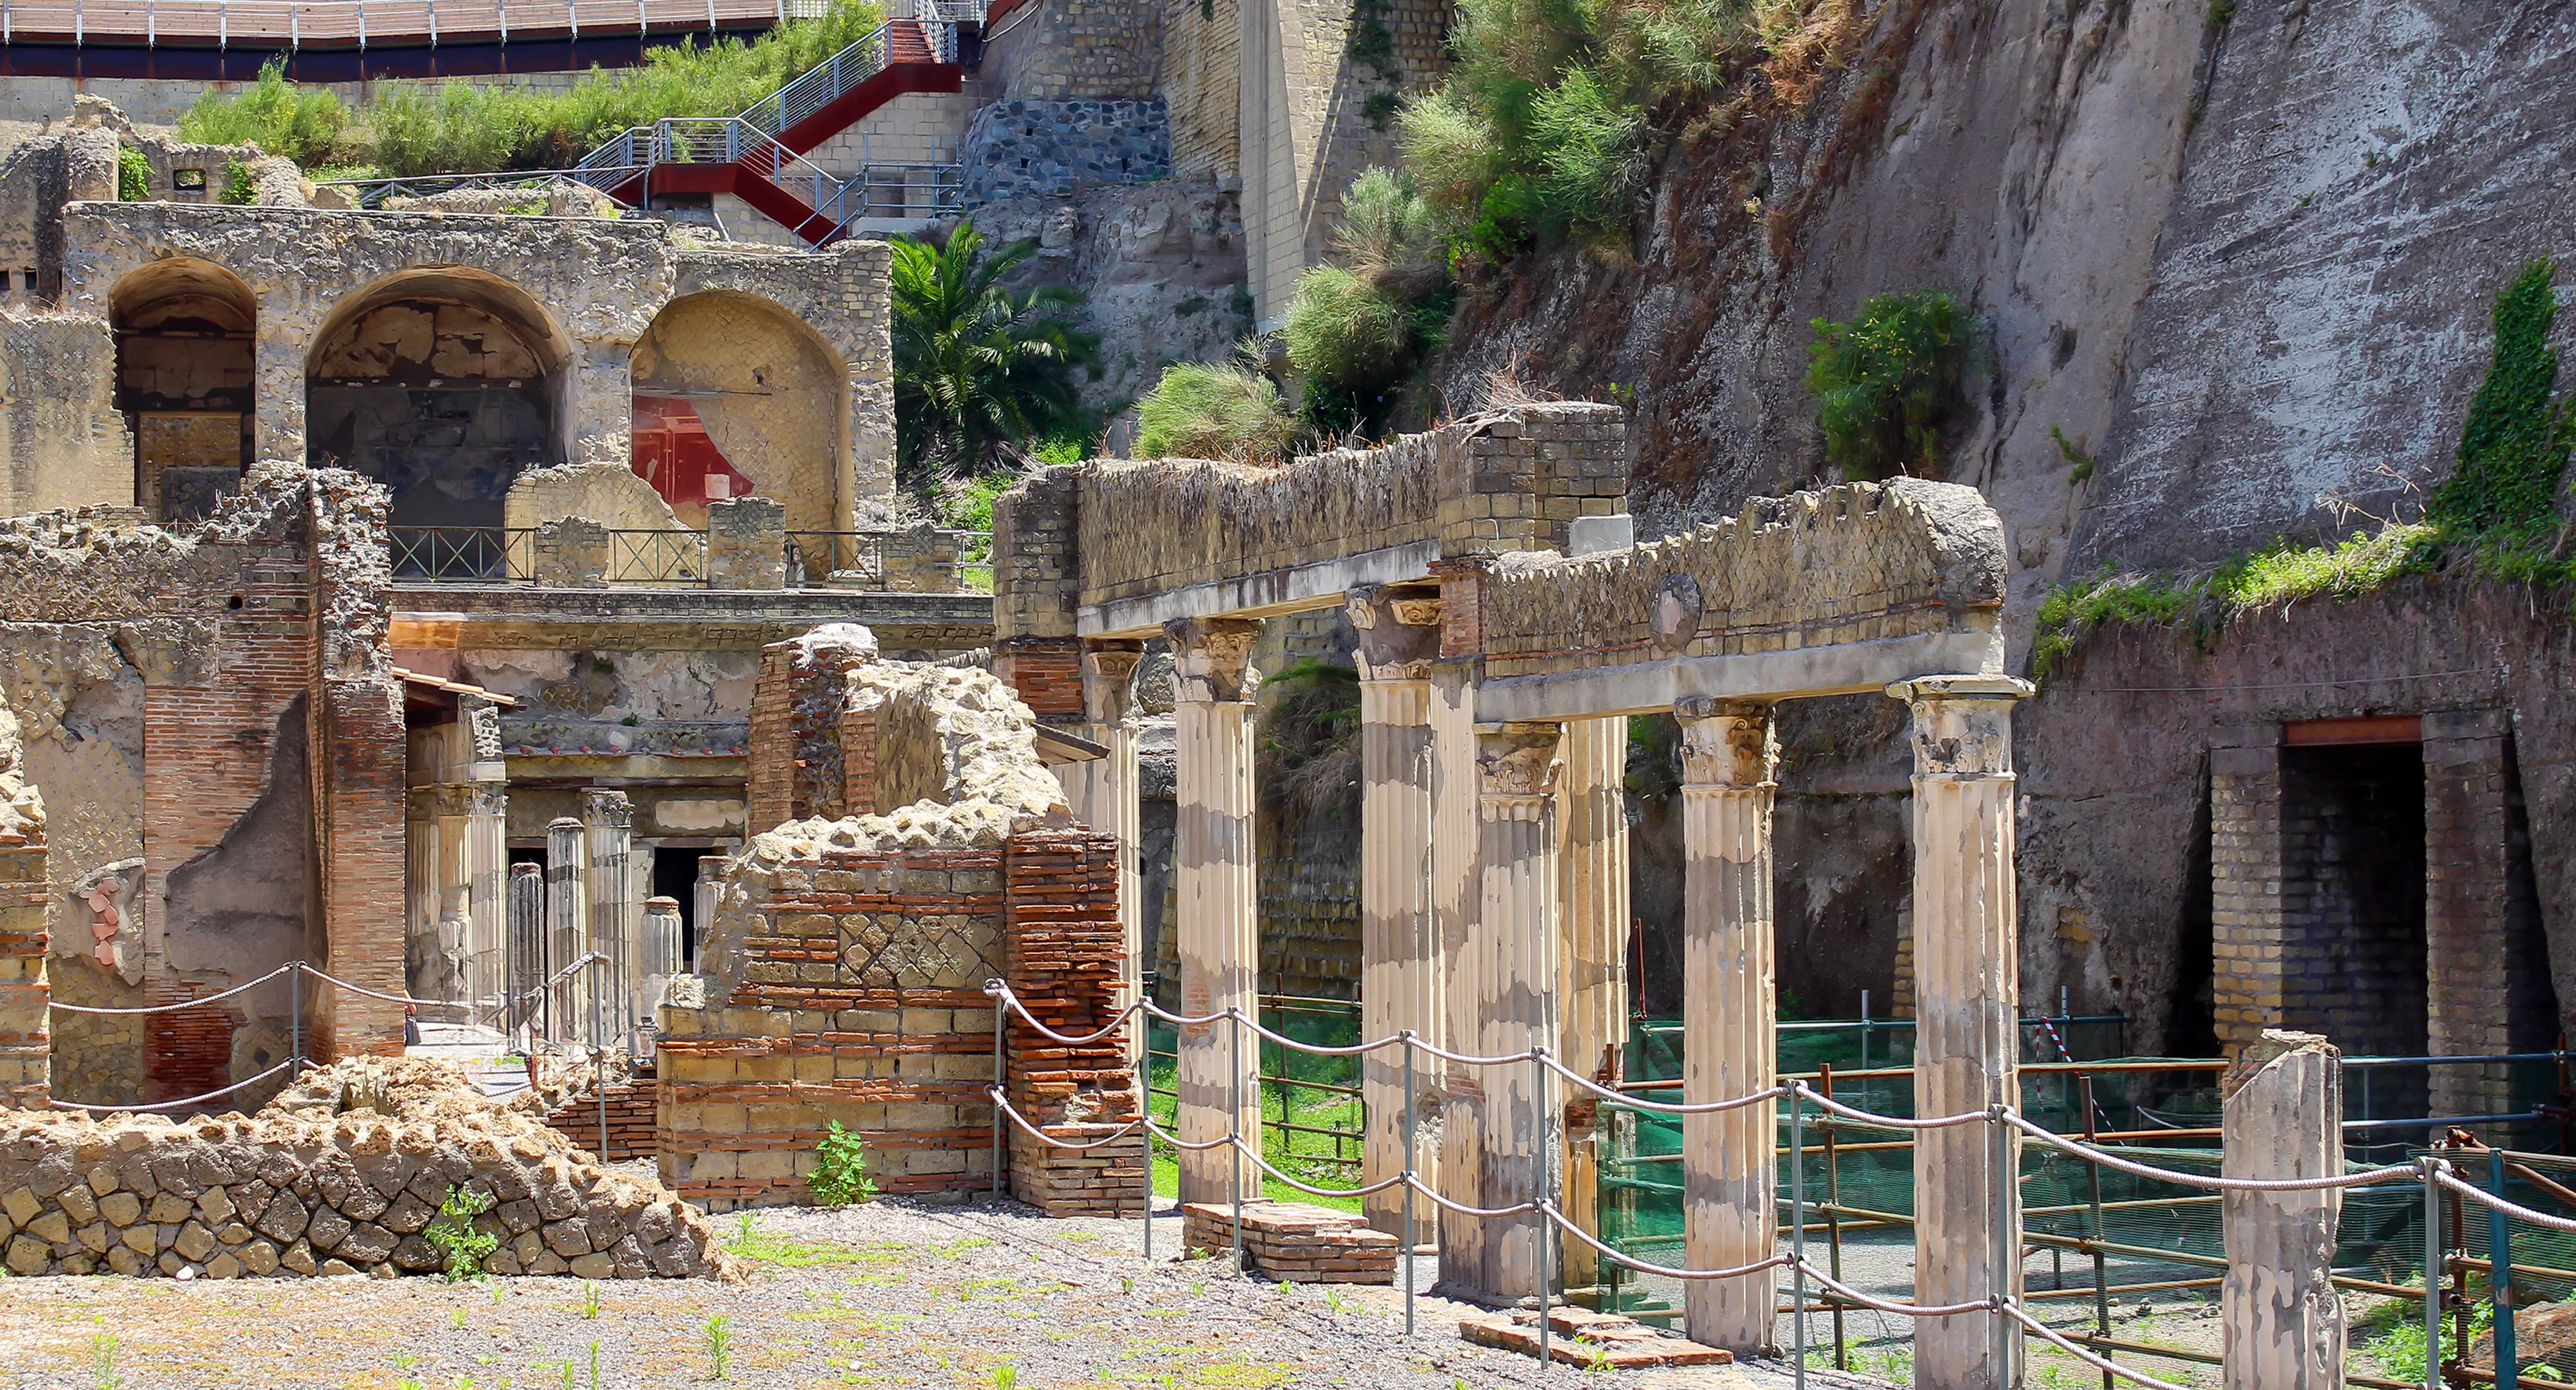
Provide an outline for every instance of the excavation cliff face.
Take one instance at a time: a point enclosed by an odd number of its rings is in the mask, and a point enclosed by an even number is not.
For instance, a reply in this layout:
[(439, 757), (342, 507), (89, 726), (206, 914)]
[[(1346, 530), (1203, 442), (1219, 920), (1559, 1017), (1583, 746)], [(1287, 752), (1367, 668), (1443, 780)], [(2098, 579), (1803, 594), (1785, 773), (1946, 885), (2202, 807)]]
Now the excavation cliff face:
[[(1856, 0), (1810, 13), (1825, 60), (1776, 68), (1722, 133), (1663, 150), (1649, 207), (1624, 250), (1549, 252), (1471, 291), (1437, 377), (1454, 404), (1497, 367), (1572, 397), (1632, 400), (1632, 508), (1646, 537), (1734, 513), (1747, 496), (1784, 493), (1827, 472), (1805, 376), (1812, 318), (1850, 319), (1868, 295), (1907, 287), (1950, 290), (1981, 330), (1965, 408), (1944, 439), (1944, 476), (1984, 491), (2007, 527), (2010, 661), (2027, 674), (2032, 611), (2051, 584), (2102, 569), (2208, 564), (2283, 535), (2314, 538), (2414, 507), (2415, 493), (2450, 470), (2467, 404), (2489, 363), (2492, 296), (2533, 256), (2568, 258), (2576, 127), (2561, 76), (2576, 53), (2576, 11), (2562, 3), (2443, 0)], [(2564, 599), (2524, 603), (2535, 631), (2461, 628), (2465, 651), (2422, 656), (2376, 600), (2309, 604), (2207, 635), (2103, 632), (2090, 646), (2152, 655), (2115, 664), (2082, 650), (2019, 717), (2025, 837), (2021, 855), (2023, 986), (2032, 1005), (2131, 1013), (2134, 1047), (2206, 1046), (2208, 947), (2207, 752), (2229, 721), (2508, 708), (2534, 826), (2576, 813), (2576, 769), (2555, 752), (2548, 701), (2477, 681), (2565, 638)], [(1908, 783), (1901, 717), (1864, 695), (1786, 708), (1779, 824), (1781, 978), (1813, 1009), (1842, 1017), (1893, 992), (1902, 938)], [(1637, 808), (1638, 901), (1654, 957), (1659, 906), (1679, 899), (1654, 866), (1678, 862), (1677, 818), (1650, 793)], [(2528, 858), (2558, 961), (2576, 959), (2576, 878), (2545, 844)], [(2161, 771), (2122, 770), (2113, 789), (2171, 812), (2145, 818), (2111, 811), (2102, 767), (2071, 751), (2134, 741), (2163, 750)], [(2340, 654), (2355, 677), (2399, 674), (2397, 684), (2305, 684)]]
[(2449, 466), (2461, 416), (2485, 365), (2491, 297), (2529, 257), (2563, 250), (2576, 197), (2563, 173), (2576, 136), (2557, 78), (2576, 51), (2576, 10), (2535, 0), (2500, 6), (2457, 0), (2254, 0), (2218, 7), (2201, 0), (1891, 0), (1861, 5), (1847, 64), (1802, 104), (1766, 85), (1728, 136), (1670, 148), (1629, 258), (1558, 252), (1473, 305), (1441, 374), (1454, 386), (1506, 362), (1563, 392), (1600, 398), (1612, 382), (1636, 389), (1634, 505), (1648, 534), (1734, 511), (1745, 496), (1785, 491), (1824, 469), (1804, 374), (1813, 317), (1848, 318), (1871, 293), (1917, 286), (1952, 290), (1984, 329), (1967, 411), (1945, 441), (1946, 476), (1984, 490), (2013, 538), (2015, 610), (2069, 571), (2213, 559), (2282, 534), (2332, 528), (2327, 496), (2382, 513)]

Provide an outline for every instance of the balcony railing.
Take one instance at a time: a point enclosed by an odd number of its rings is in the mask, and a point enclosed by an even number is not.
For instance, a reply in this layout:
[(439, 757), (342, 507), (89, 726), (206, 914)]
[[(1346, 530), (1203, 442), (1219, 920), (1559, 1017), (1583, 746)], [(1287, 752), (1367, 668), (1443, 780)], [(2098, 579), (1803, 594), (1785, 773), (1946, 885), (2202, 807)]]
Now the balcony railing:
[[(784, 586), (791, 589), (919, 593), (989, 593), (992, 585), (989, 532), (908, 530), (789, 532), (783, 538)], [(387, 529), (392, 575), (396, 584), (433, 584), (583, 587), (582, 565), (541, 552), (533, 528), (395, 526)], [(605, 556), (589, 564), (610, 586), (701, 588), (713, 583), (707, 532), (687, 529), (609, 529)]]

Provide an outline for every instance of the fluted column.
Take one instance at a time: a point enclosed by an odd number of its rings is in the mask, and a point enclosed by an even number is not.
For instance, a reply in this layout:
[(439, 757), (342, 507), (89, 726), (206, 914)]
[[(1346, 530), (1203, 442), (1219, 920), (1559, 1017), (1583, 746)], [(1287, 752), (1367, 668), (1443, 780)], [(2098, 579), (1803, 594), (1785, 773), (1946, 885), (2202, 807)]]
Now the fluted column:
[[(1471, 982), (1480, 1030), (1461, 1050), (1483, 1055), (1510, 1054), (1553, 1044), (1558, 878), (1555, 792), (1561, 775), (1561, 724), (1516, 722), (1478, 727), (1478, 916), (1470, 928), (1467, 956), (1474, 963)], [(1533, 1064), (1510, 1063), (1485, 1070), (1476, 1205), (1491, 1208), (1555, 1196), (1553, 1164), (1561, 1157), (1544, 1097), (1562, 1094), (1562, 1083), (1541, 1080)], [(1453, 1271), (1443, 1266), (1444, 1281), (1479, 1287), (1491, 1296), (1508, 1299), (1536, 1294), (1541, 1279), (1539, 1230), (1544, 1218), (1534, 1215), (1486, 1220), (1480, 1268)]]
[(538, 992), (551, 974), (546, 875), (544, 867), (531, 861), (512, 864), (507, 884), (508, 946), (506, 972), (509, 997), (502, 1027), (515, 1036), (521, 1027), (528, 1027), (532, 1035), (543, 1028), (547, 999)]
[[(2006, 677), (1949, 676), (1892, 685), (1887, 693), (1910, 704), (1913, 718), (1914, 910), (1917, 1012), (1915, 1070), (1917, 1115), (1932, 1117), (2018, 1104), (2016, 1064), (2018, 1017), (2011, 708), (2031, 687)], [(1916, 1165), (1916, 1298), (1929, 1305), (1969, 1302), (2020, 1292), (2019, 1140), (1982, 1124), (1925, 1131), (1917, 1137)], [(2019, 1383), (2021, 1339), (2017, 1326), (1999, 1315), (1926, 1320), (1917, 1326), (1916, 1385), (1927, 1390), (2004, 1390)]]
[(416, 997), (443, 998), (438, 989), (437, 929), (439, 904), (438, 870), (440, 855), (436, 786), (409, 787), (406, 805), (405, 924), (405, 987)]
[(476, 1020), (501, 1026), (500, 996), (509, 988), (509, 934), (507, 892), (509, 865), (506, 838), (506, 784), (498, 780), (478, 780), (469, 786), (464, 824), (467, 894), (468, 997), (476, 1002)]
[(589, 989), (594, 970), (585, 970), (571, 978), (555, 983), (552, 978), (588, 951), (588, 912), (586, 898), (586, 851), (584, 822), (573, 817), (560, 817), (548, 824), (546, 876), (547, 979), (545, 1033), (553, 1040), (586, 1039), (589, 1035)]
[[(1235, 1008), (1246, 1018), (1256, 1017), (1258, 956), (1253, 753), (1258, 676), (1247, 663), (1260, 624), (1243, 619), (1174, 620), (1166, 629), (1175, 657), (1177, 943), (1181, 966), (1181, 1012), (1195, 1015)], [(1229, 1133), (1228, 1106), (1241, 1103), (1231, 1130), (1253, 1145), (1259, 1144), (1258, 1039), (1223, 1023), (1186, 1026), (1179, 1032), (1178, 1129), (1185, 1143), (1217, 1139)], [(1238, 1157), (1224, 1148), (1180, 1154), (1180, 1197), (1183, 1202), (1228, 1201), (1235, 1192)], [(1242, 1193), (1260, 1196), (1257, 1168), (1241, 1163)]]
[(585, 867), (590, 947), (607, 961), (595, 971), (601, 1006), (601, 1044), (623, 1047), (637, 1021), (633, 1011), (635, 946), (641, 930), (642, 895), (637, 892), (632, 863), (632, 807), (623, 790), (586, 789), (583, 800), (587, 850)]
[(634, 1004), (635, 1014), (649, 1027), (658, 1030), (658, 1006), (669, 979), (684, 969), (682, 957), (682, 921), (678, 899), (667, 896), (654, 896), (645, 900), (635, 968), (638, 985)]
[(437, 844), (436, 863), (436, 949), (439, 960), (434, 998), (471, 1000), (469, 825), (471, 787), (449, 783), (436, 788)]
[[(1132, 678), (1143, 654), (1142, 643), (1097, 641), (1086, 643), (1081, 674), (1090, 736), (1108, 750), (1104, 758), (1078, 764), (1081, 795), (1071, 798), (1071, 808), (1078, 819), (1118, 838), (1118, 907), (1125, 953), (1120, 968), (1121, 1008), (1142, 998), (1141, 922), (1137, 883), (1138, 847), (1142, 832), (1137, 740), (1132, 718)], [(1129, 1030), (1129, 1064), (1142, 1065), (1146, 1031), (1141, 1015)]]
[[(1473, 928), (1482, 907), (1478, 874), (1479, 779), (1471, 663), (1443, 661), (1431, 670), (1432, 826), (1432, 912), (1440, 943), (1442, 1046), (1471, 1053), (1482, 1032), (1480, 980), (1483, 963), (1473, 955)], [(1444, 1063), (1440, 1102), (1441, 1118), (1437, 1190), (1452, 1201), (1477, 1206), (1484, 1163), (1480, 1136), (1490, 1079), (1483, 1070)], [(1475, 1277), (1485, 1267), (1486, 1223), (1444, 1212), (1436, 1219), (1443, 1287), (1457, 1284), (1463, 1292), (1483, 1293)]]
[[(1346, 610), (1359, 635), (1362, 801), (1361, 848), (1362, 1038), (1386, 1038), (1407, 1029), (1434, 1045), (1442, 1038), (1442, 948), (1432, 907), (1433, 777), (1429, 660), (1437, 650), (1439, 608), (1437, 590), (1383, 589), (1352, 594)], [(1411, 1109), (1407, 1108), (1405, 1057), (1400, 1050), (1382, 1049), (1362, 1059), (1364, 1115), (1363, 1182), (1371, 1185), (1411, 1169), (1425, 1184), (1437, 1185), (1441, 1062), (1417, 1050), (1412, 1056)], [(1413, 1199), (1414, 1228), (1404, 1230), (1405, 1192), (1394, 1188), (1363, 1199), (1369, 1225), (1419, 1245), (1433, 1238), (1437, 1210), (1428, 1200)]]
[[(1628, 1027), (1627, 943), (1630, 924), (1630, 888), (1624, 779), (1628, 741), (1625, 716), (1567, 721), (1565, 727), (1563, 784), (1558, 797), (1560, 897), (1557, 1045), (1565, 1064), (1607, 1085), (1617, 1081)], [(1570, 1220), (1598, 1236), (1597, 1177), (1599, 1150), (1597, 1098), (1568, 1086), (1557, 1092), (1564, 1138), (1564, 1171), (1560, 1183)], [(1569, 1286), (1588, 1286), (1597, 1280), (1597, 1262), (1589, 1247), (1569, 1241), (1564, 1247), (1564, 1276)]]
[[(1752, 1094), (1776, 1084), (1772, 823), (1776, 754), (1768, 705), (1695, 699), (1677, 706), (1682, 736), (1685, 879), (1683, 930), (1684, 1099), (1695, 1104)], [(1775, 1101), (1765, 1100), (1732, 1111), (1684, 1116), (1685, 1263), (1694, 1268), (1732, 1268), (1769, 1257), (1776, 1246)], [(1685, 1284), (1685, 1328), (1692, 1340), (1741, 1352), (1766, 1352), (1775, 1340), (1776, 1271)]]
[[(2227, 1390), (2341, 1390), (2347, 1337), (2344, 1309), (2330, 1279), (2339, 1230), (2341, 1189), (2230, 1192), (2225, 1195), (2224, 1239), (2228, 1265), (2220, 1299)], [(2243, 1049), (2227, 1076), (2221, 1175), (2233, 1179), (2314, 1179), (2342, 1174), (2339, 1053), (2320, 1036), (2268, 1029)]]

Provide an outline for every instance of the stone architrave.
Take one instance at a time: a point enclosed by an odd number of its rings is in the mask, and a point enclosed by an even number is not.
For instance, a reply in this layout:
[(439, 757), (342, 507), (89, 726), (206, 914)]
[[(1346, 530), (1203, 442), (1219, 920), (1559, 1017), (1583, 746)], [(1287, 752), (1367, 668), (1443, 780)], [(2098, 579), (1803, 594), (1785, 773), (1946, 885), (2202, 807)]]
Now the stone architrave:
[(588, 993), (595, 966), (558, 982), (553, 976), (587, 955), (589, 947), (585, 872), (587, 857), (584, 822), (573, 817), (560, 817), (549, 823), (546, 850), (546, 927), (548, 968), (542, 1025), (545, 1037), (556, 1040), (587, 1039), (591, 1034)]
[[(2227, 1269), (2220, 1299), (2227, 1390), (2341, 1390), (2348, 1330), (2339, 1294), (2330, 1279), (2339, 1229), (2342, 1189), (2227, 1192), (2224, 1199)], [(2322, 1036), (2268, 1029), (2231, 1064), (2224, 1106), (2222, 1176), (2249, 1179), (2312, 1179), (2343, 1173), (2339, 1054)]]
[[(1462, 966), (1449, 985), (1471, 999), (1478, 1032), (1456, 1040), (1459, 1051), (1495, 1057), (1553, 1045), (1551, 1005), (1557, 974), (1555, 920), (1558, 904), (1556, 792), (1561, 776), (1562, 725), (1545, 721), (1478, 725), (1478, 916), (1471, 926)], [(1562, 1082), (1541, 1079), (1535, 1064), (1514, 1062), (1484, 1069), (1476, 1205), (1490, 1209), (1555, 1196), (1552, 1168), (1560, 1161), (1548, 1098), (1562, 1092)], [(1552, 1272), (1541, 1268), (1540, 1215), (1485, 1219), (1478, 1265), (1452, 1270), (1444, 1256), (1443, 1283), (1507, 1300), (1536, 1294)]]
[[(1556, 1045), (1566, 1066), (1608, 1086), (1616, 1083), (1623, 1069), (1621, 1056), (1629, 1025), (1626, 956), (1630, 922), (1630, 882), (1625, 789), (1629, 721), (1623, 716), (1566, 721), (1562, 786), (1558, 795), (1560, 894)], [(1598, 1236), (1597, 1173), (1600, 1148), (1598, 1097), (1567, 1084), (1557, 1096), (1563, 1118), (1564, 1173), (1560, 1184), (1572, 1222)], [(1569, 1240), (1564, 1249), (1564, 1275), (1569, 1287), (1589, 1286), (1597, 1280), (1597, 1262), (1591, 1247)]]
[[(1913, 720), (1914, 923), (1917, 973), (1916, 1114), (1932, 1118), (2018, 1104), (2017, 1061), (2018, 1010), (2014, 814), (2015, 777), (2010, 764), (2012, 704), (2032, 691), (2027, 683), (2001, 676), (1944, 676), (1897, 683), (1887, 693), (1910, 704)], [(2020, 1294), (2019, 1138), (1984, 1123), (1921, 1131), (1915, 1157), (1916, 1298), (1927, 1306), (1963, 1303)], [(1916, 1332), (1916, 1384), (1931, 1390), (2005, 1390), (2020, 1383), (2021, 1335), (2017, 1325), (2000, 1314), (1923, 1320)]]
[[(1684, 1100), (1697, 1105), (1760, 1092), (1776, 1084), (1772, 823), (1777, 745), (1768, 704), (1697, 699), (1679, 705), (1686, 881), (1684, 905)], [(1769, 1257), (1776, 1247), (1776, 1100), (1764, 1100), (1735, 1110), (1684, 1116), (1685, 1263), (1701, 1269), (1740, 1267)], [(1768, 1353), (1775, 1339), (1776, 1269), (1735, 1278), (1691, 1282), (1685, 1286), (1685, 1329), (1692, 1340), (1740, 1352)]]
[[(1235, 1008), (1245, 1019), (1257, 1018), (1258, 943), (1253, 761), (1258, 674), (1249, 667), (1250, 649), (1261, 628), (1255, 620), (1175, 619), (1166, 629), (1175, 657), (1177, 947), (1181, 966), (1181, 1013), (1200, 1016)], [(1183, 1142), (1204, 1142), (1237, 1133), (1247, 1145), (1259, 1143), (1258, 1037), (1224, 1023), (1204, 1023), (1180, 1029), (1177, 1084), (1178, 1126)], [(1258, 1170), (1226, 1148), (1180, 1154), (1180, 1200), (1185, 1203), (1231, 1201), (1239, 1175), (1243, 1194), (1259, 1196)]]
[[(1122, 1008), (1142, 996), (1141, 916), (1137, 897), (1138, 848), (1142, 830), (1137, 736), (1133, 721), (1132, 679), (1144, 653), (1141, 642), (1095, 641), (1086, 643), (1081, 673), (1090, 738), (1108, 749), (1104, 758), (1065, 765), (1068, 799), (1077, 820), (1118, 837), (1118, 910), (1126, 949), (1120, 975)], [(1141, 1015), (1128, 1031), (1130, 1065), (1142, 1063), (1146, 1032)]]
[[(1429, 668), (1439, 640), (1439, 597), (1432, 588), (1382, 588), (1351, 593), (1346, 612), (1359, 637), (1362, 776), (1362, 1038), (1387, 1038), (1409, 1029), (1424, 1042), (1440, 1042), (1443, 952), (1431, 900), (1433, 768)], [(1381, 1049), (1362, 1059), (1364, 1113), (1363, 1184), (1375, 1184), (1411, 1169), (1425, 1185), (1437, 1185), (1441, 1062), (1419, 1050), (1412, 1055), (1412, 1109), (1406, 1110), (1405, 1060), (1400, 1050)], [(1434, 1238), (1437, 1208), (1425, 1198), (1413, 1199), (1414, 1229), (1404, 1231), (1405, 1192), (1392, 1188), (1363, 1199), (1369, 1225), (1419, 1245)]]

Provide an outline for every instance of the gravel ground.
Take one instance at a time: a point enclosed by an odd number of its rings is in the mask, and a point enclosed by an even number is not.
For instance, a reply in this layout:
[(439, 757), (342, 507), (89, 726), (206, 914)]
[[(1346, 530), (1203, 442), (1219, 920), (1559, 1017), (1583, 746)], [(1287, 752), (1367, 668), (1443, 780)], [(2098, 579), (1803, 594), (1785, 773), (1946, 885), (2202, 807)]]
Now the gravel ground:
[[(706, 1324), (719, 1316), (729, 1337), (727, 1382), (743, 1386), (1132, 1386), (1144, 1390), (1341, 1386), (1364, 1390), (1623, 1385), (1664, 1390), (1772, 1390), (1792, 1383), (1785, 1365), (1601, 1374), (1466, 1345), (1455, 1334), (1464, 1306), (1420, 1297), (1415, 1338), (1402, 1337), (1402, 1295), (1392, 1288), (1275, 1285), (1228, 1276), (1218, 1260), (1167, 1262), (1180, 1243), (1178, 1215), (1156, 1218), (1157, 1265), (1139, 1260), (1137, 1222), (1049, 1220), (1022, 1206), (935, 1206), (892, 1200), (836, 1212), (776, 1207), (751, 1214), (749, 1253), (760, 1260), (758, 1276), (742, 1287), (700, 1280), (611, 1282), (592, 1286), (546, 1277), (450, 1286), (434, 1279), (195, 1282), (70, 1277), (0, 1280), (0, 1387), (327, 1387), (436, 1390), (709, 1384), (714, 1378)], [(1858, 1378), (1810, 1374), (1811, 1386), (1867, 1386)], [(1416, 1277), (1427, 1288), (1437, 1271), (1425, 1257)]]

